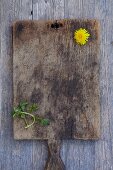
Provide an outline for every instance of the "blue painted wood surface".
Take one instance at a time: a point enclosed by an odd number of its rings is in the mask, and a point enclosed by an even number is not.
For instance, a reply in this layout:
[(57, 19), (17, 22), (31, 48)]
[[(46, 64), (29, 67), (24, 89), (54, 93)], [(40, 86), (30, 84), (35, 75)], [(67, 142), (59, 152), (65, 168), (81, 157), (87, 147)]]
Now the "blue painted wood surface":
[(0, 14), (1, 18), (0, 21), (1, 47), (0, 68), (0, 170), (43, 170), (44, 166), (47, 156), (46, 143), (37, 141), (16, 141), (13, 139), (13, 135), (12, 118), (10, 114), (12, 106), (12, 60), (12, 22), (18, 19), (45, 19), (68, 18), (96, 18), (100, 20), (101, 26), (101, 30), (100, 35), (101, 39), (100, 48), (100, 80), (101, 102), (101, 139), (95, 142), (93, 141), (63, 141), (61, 153), (62, 158), (66, 166), (66, 170), (113, 170), (113, 42), (113, 0), (1, 0), (0, 3), (1, 7)]

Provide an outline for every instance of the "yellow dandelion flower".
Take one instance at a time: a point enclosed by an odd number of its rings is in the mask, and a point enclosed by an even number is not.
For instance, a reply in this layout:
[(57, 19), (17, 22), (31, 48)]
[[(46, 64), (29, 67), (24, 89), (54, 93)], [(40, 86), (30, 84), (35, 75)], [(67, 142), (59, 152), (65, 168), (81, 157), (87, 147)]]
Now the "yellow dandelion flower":
[(88, 40), (88, 39), (90, 36), (90, 35), (86, 29), (81, 28), (77, 30), (74, 32), (74, 38), (77, 43), (81, 45), (85, 45)]

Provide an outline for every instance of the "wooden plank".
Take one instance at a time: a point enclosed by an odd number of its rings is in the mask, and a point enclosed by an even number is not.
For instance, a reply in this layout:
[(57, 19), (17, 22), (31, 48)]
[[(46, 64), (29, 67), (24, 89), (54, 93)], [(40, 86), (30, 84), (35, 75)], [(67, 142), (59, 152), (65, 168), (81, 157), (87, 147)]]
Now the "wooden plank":
[[(64, 0), (40, 0), (42, 1), (38, 0), (33, 0), (33, 18), (34, 20), (38, 20), (42, 19), (40, 20), (51, 19), (57, 19), (61, 18), (60, 19), (64, 18)], [(43, 170), (45, 166), (49, 152), (47, 155), (48, 150), (47, 146), (47, 142), (45, 146), (45, 141), (44, 143), (43, 141), (44, 144), (43, 145), (42, 144), (43, 148), (42, 152), (40, 152), (39, 147), (39, 141), (37, 146), (37, 142), (33, 142), (33, 158), (34, 170), (37, 170), (38, 168)], [(43, 161), (40, 161), (40, 155), (42, 153), (43, 153), (43, 157), (42, 158), (44, 159), (41, 159)], [(54, 9), (56, 8), (57, 10)], [(56, 7), (57, 5), (57, 9)], [(44, 147), (46, 146), (46, 148)], [(40, 166), (39, 164), (40, 163)]]
[[(2, 89), (2, 93), (0, 96), (0, 102), (1, 106), (0, 113), (1, 117), (0, 119), (1, 123), (0, 134), (0, 169), (3, 170), (18, 170), (22, 169), (24, 170), (28, 170), (32, 169), (33, 165), (32, 164), (32, 141), (28, 141), (26, 145), (25, 141), (21, 142), (15, 141), (13, 138), (12, 117), (10, 113), (11, 113), (12, 107), (12, 93), (13, 95), (12, 86), (12, 26), (12, 22), (16, 20), (17, 19), (21, 19), (25, 18), (29, 19), (30, 17), (30, 12), (32, 8), (32, 5), (31, 0), (24, 0), (26, 1), (19, 0), (15, 1), (11, 0), (2, 0), (4, 1), (0, 1), (1, 9), (1, 16), (0, 14), (1, 22), (1, 56), (0, 61), (1, 67), (0, 72), (2, 80), (2, 84), (0, 84), (0, 89)], [(29, 9), (30, 11), (26, 10)]]
[[(94, 0), (95, 1), (89, 0), (88, 1), (82, 0), (78, 1), (70, 0), (71, 1), (66, 0), (65, 3), (65, 17), (68, 18), (72, 18), (76, 16), (78, 18), (82, 17), (85, 18), (97, 18), (100, 20), (101, 24), (101, 54), (100, 52), (101, 59), (100, 57), (101, 63), (100, 78), (101, 100), (101, 138), (102, 139), (97, 142), (87, 142), (81, 143), (81, 141), (73, 142), (74, 141), (70, 142), (69, 141), (65, 142), (64, 143), (62, 151), (62, 156), (65, 163), (67, 169), (74, 170), (74, 168), (82, 170), (87, 169), (95, 170), (97, 169), (102, 170), (106, 170), (113, 169), (113, 161), (112, 157), (113, 153), (113, 142), (112, 138), (113, 139), (112, 135), (110, 135), (113, 128), (112, 110), (111, 99), (112, 98), (113, 98), (110, 88), (111, 90), (111, 84), (108, 83), (112, 81), (110, 77), (111, 77), (112, 73), (111, 69), (112, 67), (110, 63), (112, 62), (111, 55), (112, 55), (111, 50), (112, 47), (110, 43), (112, 39), (111, 35), (112, 31), (111, 32), (112, 26), (112, 19), (113, 11), (112, 9), (113, 1), (106, 1), (102, 0), (98, 1)], [(110, 95), (110, 99), (109, 101), (109, 97)], [(67, 156), (64, 155), (69, 155)]]
[(40, 20), (39, 19), (43, 20), (52, 19), (63, 19), (64, 17), (64, 0), (43, 0), (39, 1), (37, 0), (33, 0), (33, 17), (34, 21), (36, 19)]
[[(33, 18), (34, 20), (38, 20), (42, 19), (40, 20), (51, 19), (59, 19), (64, 18), (64, 0), (40, 0), (42, 1), (37, 0), (33, 0)], [(47, 143), (43, 142), (43, 145), (41, 146), (44, 146), (42, 152), (41, 151), (40, 149), (39, 151), (39, 142), (37, 146), (37, 142), (33, 142), (33, 157), (34, 165), (34, 169), (37, 170), (37, 167), (39, 167), (38, 163), (40, 162), (40, 154), (43, 153), (43, 160), (45, 161), (41, 162), (42, 164), (43, 165), (39, 168), (41, 169), (41, 168), (43, 169), (47, 160), (48, 154), (47, 155), (48, 150)], [(57, 5), (57, 9), (56, 7)], [(46, 145), (46, 149), (45, 147)]]
[[(85, 142), (77, 141), (69, 141), (69, 140), (63, 142), (63, 148), (62, 146), (61, 156), (63, 160), (67, 170), (83, 170), (87, 169), (96, 170), (95, 163), (96, 158), (97, 154), (95, 157), (95, 142), (89, 141)], [(100, 15), (100, 11), (96, 11), (97, 8), (98, 10), (97, 2), (94, 0), (95, 1), (89, 0), (88, 1), (82, 0), (75, 0), (77, 1), (72, 0), (68, 1), (69, 0), (65, 0), (65, 12), (64, 14), (65, 18), (96, 18), (98, 19)], [(103, 9), (104, 7), (104, 3), (102, 7)], [(96, 142), (97, 144), (98, 147), (98, 142)], [(93, 14), (92, 12), (93, 10)]]

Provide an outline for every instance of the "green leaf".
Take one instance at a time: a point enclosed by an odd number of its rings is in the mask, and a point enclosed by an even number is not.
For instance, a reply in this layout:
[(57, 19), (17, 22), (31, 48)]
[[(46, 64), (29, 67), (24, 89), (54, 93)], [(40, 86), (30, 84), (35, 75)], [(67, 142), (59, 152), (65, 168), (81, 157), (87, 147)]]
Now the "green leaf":
[(46, 126), (50, 124), (49, 120), (47, 119), (42, 119), (41, 121), (41, 125)]
[(11, 113), (13, 116), (15, 113), (15, 107), (14, 107)]
[(26, 118), (25, 114), (21, 114), (21, 118), (25, 119)]
[(36, 115), (35, 118), (36, 122), (43, 126), (46, 126), (50, 124), (50, 123), (49, 119), (42, 118)]
[(28, 103), (25, 101), (24, 101), (20, 103), (18, 107), (20, 110), (20, 111), (24, 111), (23, 112), (27, 109)]
[(33, 103), (34, 104), (29, 105), (27, 109), (28, 112), (31, 113), (37, 111), (39, 108), (37, 104)]

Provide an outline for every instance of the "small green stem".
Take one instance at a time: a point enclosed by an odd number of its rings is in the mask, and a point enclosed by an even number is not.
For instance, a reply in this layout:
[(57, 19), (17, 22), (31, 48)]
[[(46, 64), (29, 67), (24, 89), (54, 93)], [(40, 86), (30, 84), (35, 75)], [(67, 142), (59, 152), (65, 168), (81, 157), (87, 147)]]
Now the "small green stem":
[(26, 121), (26, 125), (28, 125), (24, 128), (28, 128), (32, 126), (35, 122), (35, 116), (29, 113), (25, 112), (20, 112), (26, 115), (28, 115), (32, 117), (33, 118), (33, 122), (30, 124), (27, 123), (26, 119), (23, 120)]
[(26, 118), (23, 118), (27, 128), (28, 124)]
[(13, 116), (13, 119), (16, 115), (16, 112)]

